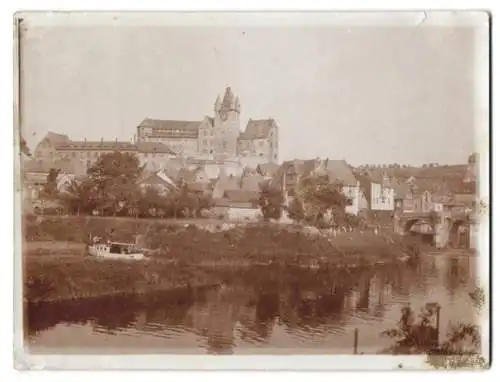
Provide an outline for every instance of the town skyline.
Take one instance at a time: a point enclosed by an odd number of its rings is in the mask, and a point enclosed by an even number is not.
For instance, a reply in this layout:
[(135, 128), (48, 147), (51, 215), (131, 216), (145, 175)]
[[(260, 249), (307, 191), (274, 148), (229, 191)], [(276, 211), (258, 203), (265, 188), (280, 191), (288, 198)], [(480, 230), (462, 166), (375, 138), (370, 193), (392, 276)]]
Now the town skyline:
[(416, 166), (429, 163), (449, 164), (464, 163), (474, 150), (473, 63), (473, 30), (465, 28), (422, 28), (417, 31), (410, 28), (393, 28), (389, 31), (379, 28), (280, 28), (270, 32), (270, 28), (123, 27), (45, 28), (37, 26), (27, 30), (23, 47), (23, 134), (32, 150), (48, 131), (67, 134), (72, 140), (131, 140), (140, 122), (146, 118), (201, 121), (204, 117), (212, 115), (215, 98), (227, 85), (232, 87), (241, 99), (241, 127), (250, 119), (275, 118), (279, 127), (280, 161), (315, 157), (343, 159), (354, 165), (399, 163)]

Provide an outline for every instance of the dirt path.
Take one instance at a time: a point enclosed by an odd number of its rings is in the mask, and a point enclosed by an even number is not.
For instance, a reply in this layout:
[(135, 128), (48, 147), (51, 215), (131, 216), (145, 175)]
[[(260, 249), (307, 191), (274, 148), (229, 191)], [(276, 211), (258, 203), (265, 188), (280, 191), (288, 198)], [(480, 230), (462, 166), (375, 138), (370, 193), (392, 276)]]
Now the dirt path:
[(37, 241), (35, 242), (23, 242), (23, 249), (27, 251), (43, 250), (66, 251), (82, 251), (86, 248), (84, 243), (69, 242), (57, 241)]

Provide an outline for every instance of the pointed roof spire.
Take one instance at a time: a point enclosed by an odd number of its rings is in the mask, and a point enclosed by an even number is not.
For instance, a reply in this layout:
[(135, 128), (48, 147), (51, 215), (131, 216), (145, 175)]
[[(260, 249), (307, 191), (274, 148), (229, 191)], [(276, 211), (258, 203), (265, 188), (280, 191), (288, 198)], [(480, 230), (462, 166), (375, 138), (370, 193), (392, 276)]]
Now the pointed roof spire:
[(216, 111), (216, 112), (220, 110), (221, 106), (221, 99), (220, 95), (218, 95), (215, 102), (214, 107), (214, 111)]
[(233, 109), (234, 105), (234, 95), (230, 87), (226, 87), (225, 93), (222, 101), (222, 105), (221, 109), (225, 111), (228, 111)]

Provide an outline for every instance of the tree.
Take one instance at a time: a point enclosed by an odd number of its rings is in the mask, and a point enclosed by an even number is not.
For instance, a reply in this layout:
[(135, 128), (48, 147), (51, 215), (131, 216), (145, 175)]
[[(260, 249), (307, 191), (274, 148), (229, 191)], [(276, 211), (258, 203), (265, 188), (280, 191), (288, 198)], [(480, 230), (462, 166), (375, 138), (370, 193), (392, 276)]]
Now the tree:
[(44, 186), (42, 192), (45, 197), (50, 198), (56, 198), (58, 195), (57, 179), (60, 173), (60, 169), (57, 169), (51, 168), (47, 176), (45, 185)]
[(281, 191), (267, 184), (261, 185), (261, 190), (259, 200), (259, 205), (265, 222), (271, 219), (276, 219), (276, 220), (281, 218), (282, 210), (284, 199)]
[(201, 217), (202, 213), (202, 211), (206, 210), (210, 210), (214, 205), (213, 199), (212, 199), (211, 195), (207, 194), (206, 194), (197, 195), (196, 211), (195, 215), (197, 216), (195, 217)]
[(190, 191), (188, 185), (185, 183), (179, 186), (179, 192), (173, 195), (178, 198), (177, 204), (178, 210), (182, 213), (183, 217), (192, 217), (196, 215), (198, 201), (198, 197), (194, 192)]
[(86, 179), (81, 181), (72, 180), (66, 190), (60, 194), (60, 197), (65, 204), (69, 212), (78, 214), (83, 213), (91, 213), (92, 211), (98, 204), (97, 195), (95, 195), (95, 187), (90, 180)]
[(286, 208), (288, 217), (294, 221), (298, 222), (302, 222), (305, 218), (304, 209), (303, 203), (299, 197), (295, 196), (292, 200), (289, 206)]
[(304, 205), (305, 219), (309, 224), (316, 225), (323, 221), (325, 216), (329, 215), (332, 224), (337, 225), (341, 222), (345, 222), (346, 218), (345, 208), (349, 203), (346, 197), (342, 192), (342, 184), (339, 182), (332, 182), (326, 177), (310, 177), (303, 180), (299, 190), (303, 205)]
[[(164, 215), (168, 207), (168, 199), (160, 194), (160, 193), (156, 188), (148, 187), (138, 196), (136, 203), (135, 204), (129, 198), (131, 209), (142, 216), (160, 216)], [(136, 204), (136, 208), (133, 207)]]
[(139, 164), (138, 158), (133, 154), (116, 152), (105, 154), (100, 156), (93, 166), (88, 169), (87, 173), (90, 180), (95, 186), (100, 202), (99, 208), (103, 211), (109, 211), (115, 215), (119, 211), (125, 208), (128, 209), (136, 202), (137, 196), (137, 181), (142, 170)]
[[(395, 344), (385, 351), (394, 354), (426, 354), (428, 363), (436, 368), (456, 368), (486, 367), (486, 361), (481, 353), (481, 327), (475, 324), (461, 323), (452, 326), (443, 342), (439, 342), (438, 329), (432, 323), (433, 319), (437, 320), (439, 306), (434, 303), (428, 304), (418, 315), (409, 307), (402, 308), (401, 317), (396, 328), (384, 331), (382, 335), (394, 338), (398, 338)], [(469, 294), (476, 308), (480, 309), (485, 300), (484, 293), (479, 287), (474, 292)]]

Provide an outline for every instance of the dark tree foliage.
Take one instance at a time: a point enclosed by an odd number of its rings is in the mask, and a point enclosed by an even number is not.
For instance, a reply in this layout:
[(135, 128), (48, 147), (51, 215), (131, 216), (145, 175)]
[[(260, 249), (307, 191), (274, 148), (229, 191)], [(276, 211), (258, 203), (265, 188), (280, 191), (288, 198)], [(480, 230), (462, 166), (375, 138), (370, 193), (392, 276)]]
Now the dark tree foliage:
[(302, 190), (303, 204), (307, 204), (308, 210), (305, 214), (305, 218), (308, 223), (313, 225), (317, 225), (324, 220), (324, 218), (327, 213), (331, 216), (333, 225), (346, 224), (347, 216), (345, 209), (349, 204), (347, 197), (342, 193), (342, 184), (339, 182), (330, 182), (327, 177), (310, 177), (303, 180), (302, 185)]
[(57, 177), (60, 170), (51, 170), (45, 189), (45, 193), (59, 199), (65, 204), (68, 213), (75, 214), (96, 214), (107, 216), (158, 217), (160, 218), (176, 217), (201, 217), (203, 211), (214, 207), (211, 195), (201, 192), (191, 190), (185, 182), (181, 181), (173, 189), (166, 191), (155, 186), (141, 188), (137, 182), (143, 169), (135, 155), (127, 153), (115, 152), (101, 155), (97, 160), (87, 171), (86, 179), (73, 180), (64, 192), (57, 193)]
[(299, 197), (295, 196), (292, 200), (290, 204), (286, 209), (288, 217), (294, 221), (298, 222), (302, 222), (305, 219), (304, 208), (303, 204)]
[(102, 212), (109, 212), (114, 215), (121, 210), (129, 208), (137, 204), (137, 181), (141, 171), (138, 158), (133, 154), (117, 152), (101, 155), (91, 168), (89, 168), (87, 172), (89, 179), (95, 186), (95, 190), (100, 201), (99, 206)]
[(60, 170), (58, 169), (51, 168), (47, 176), (46, 182), (43, 188), (42, 193), (44, 197), (51, 198), (56, 198), (58, 195), (57, 183), (57, 179), (60, 173)]
[(259, 205), (265, 222), (271, 219), (280, 219), (282, 212), (284, 199), (281, 191), (267, 184), (261, 185), (261, 190), (259, 200)]
[(91, 214), (94, 209), (99, 205), (99, 201), (94, 184), (90, 180), (78, 181), (73, 180), (65, 191), (60, 194), (60, 198), (66, 206), (66, 208), (69, 213), (78, 215), (83, 214)]
[(485, 367), (485, 361), (480, 352), (481, 337), (479, 325), (461, 323), (452, 327), (448, 332), (446, 339), (442, 342), (438, 342), (438, 329), (434, 324), (438, 310), (437, 304), (428, 304), (418, 316), (410, 307), (403, 308), (397, 328), (384, 331), (381, 335), (397, 338), (396, 344), (385, 351), (395, 354), (427, 354), (429, 363), (437, 368), (444, 367)]
[(170, 207), (168, 198), (160, 194), (158, 190), (154, 188), (147, 188), (139, 195), (136, 206), (137, 210), (135, 211), (139, 216), (150, 217), (162, 217), (168, 214)]

